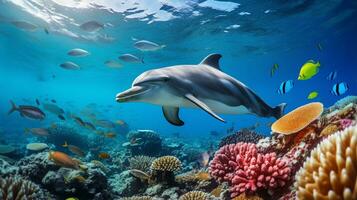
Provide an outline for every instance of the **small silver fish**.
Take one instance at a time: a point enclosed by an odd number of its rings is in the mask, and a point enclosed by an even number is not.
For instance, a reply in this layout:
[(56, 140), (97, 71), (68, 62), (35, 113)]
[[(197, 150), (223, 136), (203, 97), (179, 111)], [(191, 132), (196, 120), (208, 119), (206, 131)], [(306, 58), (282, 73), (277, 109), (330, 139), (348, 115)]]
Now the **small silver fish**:
[(102, 24), (96, 21), (89, 21), (87, 22), (86, 22), (80, 25), (80, 29), (81, 29), (88, 32), (94, 32), (99, 31), (99, 30), (104, 28), (104, 24)]
[(119, 59), (126, 62), (137, 63), (144, 63), (144, 60), (137, 57), (137, 56), (130, 54), (123, 54), (119, 56)]
[(123, 66), (118, 62), (114, 60), (108, 60), (104, 62), (105, 65), (111, 68), (119, 68)]
[(65, 68), (63, 69), (74, 70), (79, 70), (80, 68), (80, 66), (72, 62), (68, 61), (59, 65), (61, 66), (59, 67)]
[(155, 51), (163, 48), (167, 45), (160, 45), (150, 41), (145, 40), (141, 40), (139, 41), (138, 41), (134, 43), (134, 47), (142, 51)]
[(35, 31), (38, 27), (38, 26), (29, 22), (25, 21), (12, 21), (11, 23), (18, 28), (26, 31)]
[(54, 104), (44, 103), (43, 106), (44, 109), (56, 115), (60, 115), (64, 114), (64, 110), (56, 105)]
[(75, 49), (71, 49), (67, 54), (71, 56), (83, 57), (88, 55), (91, 54), (87, 51), (83, 49), (77, 48), (73, 48)]

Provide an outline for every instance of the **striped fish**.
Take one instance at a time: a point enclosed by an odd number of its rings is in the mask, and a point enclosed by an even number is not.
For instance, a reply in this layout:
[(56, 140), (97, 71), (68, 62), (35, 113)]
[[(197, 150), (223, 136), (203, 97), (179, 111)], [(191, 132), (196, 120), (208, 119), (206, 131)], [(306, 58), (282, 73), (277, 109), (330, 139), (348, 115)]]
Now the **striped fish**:
[(348, 84), (345, 82), (339, 82), (341, 83), (334, 84), (332, 88), (331, 93), (334, 95), (339, 96), (345, 93), (346, 93), (349, 88)]
[(294, 83), (293, 80), (289, 80), (282, 82), (280, 85), (279, 89), (277, 90), (278, 94), (284, 94), (288, 92), (294, 87)]
[(337, 76), (337, 71), (334, 71), (330, 72), (326, 78), (326, 79), (330, 81), (334, 80)]

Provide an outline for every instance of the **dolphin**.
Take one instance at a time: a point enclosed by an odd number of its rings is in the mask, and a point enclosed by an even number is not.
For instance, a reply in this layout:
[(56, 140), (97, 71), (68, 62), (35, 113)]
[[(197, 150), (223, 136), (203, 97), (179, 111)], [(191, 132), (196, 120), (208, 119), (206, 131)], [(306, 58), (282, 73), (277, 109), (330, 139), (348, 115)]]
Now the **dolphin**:
[(163, 113), (167, 121), (176, 126), (181, 126), (185, 123), (179, 118), (179, 108), (200, 108), (218, 120), (225, 122), (217, 113), (222, 114), (247, 114), (251, 113), (263, 117), (274, 117), (278, 119), (282, 116), (286, 104), (283, 103), (273, 108), (266, 103), (256, 94), (244, 84), (220, 70), (219, 61), (222, 56), (219, 54), (210, 54), (198, 64), (194, 65), (179, 65), (160, 68), (147, 71), (138, 76), (133, 82), (131, 88), (116, 95), (116, 102), (145, 102), (162, 106)]

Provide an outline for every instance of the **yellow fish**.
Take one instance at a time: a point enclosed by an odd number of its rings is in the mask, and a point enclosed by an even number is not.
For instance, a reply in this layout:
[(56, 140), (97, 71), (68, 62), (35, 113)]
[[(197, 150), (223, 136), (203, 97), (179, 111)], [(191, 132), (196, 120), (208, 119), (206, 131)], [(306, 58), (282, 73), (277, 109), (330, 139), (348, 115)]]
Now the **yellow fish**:
[(309, 60), (301, 67), (300, 72), (298, 78), (298, 80), (307, 80), (311, 78), (319, 72), (320, 62), (316, 62), (312, 60)]
[(66, 200), (78, 200), (80, 199), (73, 197), (69, 197), (71, 198), (66, 198)]
[(311, 91), (307, 98), (308, 99), (313, 99), (317, 97), (318, 96), (318, 92), (314, 91), (312, 93)]

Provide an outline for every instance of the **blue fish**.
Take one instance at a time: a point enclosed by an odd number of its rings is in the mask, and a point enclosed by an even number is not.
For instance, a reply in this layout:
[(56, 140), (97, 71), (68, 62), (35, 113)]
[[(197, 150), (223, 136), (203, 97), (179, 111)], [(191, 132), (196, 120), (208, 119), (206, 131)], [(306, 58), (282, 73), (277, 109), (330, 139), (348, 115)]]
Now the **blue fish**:
[(328, 76), (325, 78), (330, 81), (334, 80), (337, 76), (337, 71), (332, 71), (334, 72), (330, 72)]
[(276, 91), (280, 94), (284, 94), (288, 92), (294, 87), (294, 83), (293, 80), (289, 80), (282, 82), (280, 85), (279, 89)]
[(331, 93), (334, 95), (339, 96), (345, 93), (346, 93), (349, 88), (348, 84), (345, 82), (339, 82), (341, 83), (334, 84), (332, 88)]

